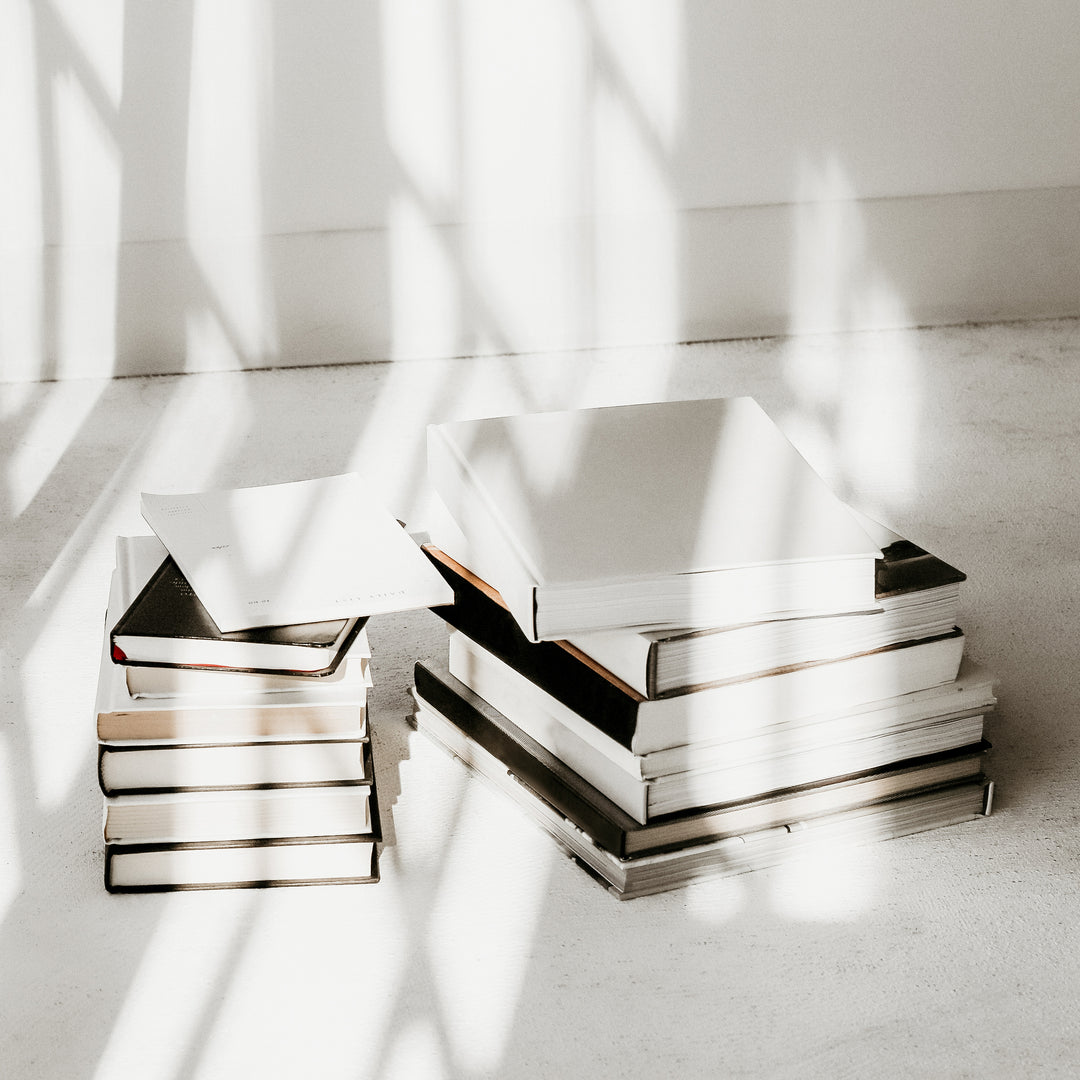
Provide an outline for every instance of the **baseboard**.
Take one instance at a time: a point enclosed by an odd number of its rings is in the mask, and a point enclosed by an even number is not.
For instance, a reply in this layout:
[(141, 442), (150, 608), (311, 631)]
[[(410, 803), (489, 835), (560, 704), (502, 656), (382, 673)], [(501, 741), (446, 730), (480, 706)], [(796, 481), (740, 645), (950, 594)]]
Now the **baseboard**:
[(559, 221), (493, 221), (471, 226), (432, 224), (402, 214), (390, 229), (292, 234), (224, 241), (171, 240), (38, 250), (0, 249), (0, 381), (255, 368), (708, 340), (812, 332), (1080, 316), (1080, 187), (1063, 188), (692, 210), (635, 217), (606, 216)]

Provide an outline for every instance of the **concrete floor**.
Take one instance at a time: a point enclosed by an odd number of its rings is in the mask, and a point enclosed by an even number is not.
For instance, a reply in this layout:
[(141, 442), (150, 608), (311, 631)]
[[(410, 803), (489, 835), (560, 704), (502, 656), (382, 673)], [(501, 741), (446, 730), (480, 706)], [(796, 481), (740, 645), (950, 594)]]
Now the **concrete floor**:
[[(518, 357), (1, 387), (3, 708), (0, 724), (0, 1074), (18, 1080), (306, 1076), (323, 1078), (716, 1077), (1075, 1077), (1080, 1059), (1080, 868), (1078, 474), (1080, 323), (1061, 321)], [(423, 528), (425, 423), (483, 413), (722, 394), (756, 395), (844, 496), (969, 573), (963, 605), (969, 652), (998, 671), (1000, 707), (988, 723), (997, 796), (992, 818), (620, 905), (555, 850), (554, 844), (405, 724), (412, 660), (444, 649), (442, 625), (426, 611), (372, 622), (374, 732), (386, 842), (378, 886), (116, 897), (104, 893), (92, 714), (98, 647), (115, 534), (142, 532), (137, 493), (274, 482), (360, 469), (399, 518)]]

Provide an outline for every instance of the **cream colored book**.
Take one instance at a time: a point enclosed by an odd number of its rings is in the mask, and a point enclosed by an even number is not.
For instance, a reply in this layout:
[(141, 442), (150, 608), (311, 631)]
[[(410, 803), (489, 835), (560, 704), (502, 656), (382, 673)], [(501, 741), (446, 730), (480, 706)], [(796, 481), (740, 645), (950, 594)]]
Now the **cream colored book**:
[(253, 628), (318, 622), (434, 606), (450, 602), (450, 591), (397, 521), (376, 499), (358, 474), (348, 474), (273, 485), (182, 494), (142, 493), (141, 514), (163, 543), (220, 631), (225, 633)]
[(430, 532), (436, 545), (499, 590), (530, 640), (547, 640), (629, 625), (644, 629), (715, 627), (769, 619), (876, 610), (874, 569), (881, 550), (754, 399), (744, 397), (656, 403), (456, 421), (428, 427), (429, 478), (454, 527), (435, 522)]

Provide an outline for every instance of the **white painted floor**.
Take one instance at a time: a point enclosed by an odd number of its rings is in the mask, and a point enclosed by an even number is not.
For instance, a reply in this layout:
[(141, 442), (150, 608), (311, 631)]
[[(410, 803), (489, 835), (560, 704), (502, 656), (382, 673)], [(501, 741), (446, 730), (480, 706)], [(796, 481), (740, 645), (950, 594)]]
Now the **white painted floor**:
[[(1079, 323), (1064, 321), (521, 357), (1, 387), (3, 697), (0, 718), (0, 1075), (17, 1080), (240, 1077), (399, 1078), (646, 1077), (1067, 1077), (1080, 1063), (1080, 769), (1080, 626)], [(378, 886), (118, 897), (104, 893), (92, 710), (100, 633), (115, 534), (142, 531), (137, 493), (274, 482), (359, 468), (398, 517), (424, 527), (424, 424), (453, 416), (717, 394), (754, 394), (849, 500), (968, 572), (963, 623), (971, 653), (998, 671), (1000, 707), (989, 723), (997, 811), (973, 823), (620, 905), (561, 855), (544, 835), (405, 725), (412, 661), (444, 649), (442, 625), (427, 611), (373, 621), (375, 739), (386, 840)]]

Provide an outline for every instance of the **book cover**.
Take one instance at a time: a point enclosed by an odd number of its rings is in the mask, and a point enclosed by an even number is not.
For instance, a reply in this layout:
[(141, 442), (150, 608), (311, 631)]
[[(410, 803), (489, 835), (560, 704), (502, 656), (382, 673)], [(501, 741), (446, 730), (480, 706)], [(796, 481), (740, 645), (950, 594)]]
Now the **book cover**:
[(429, 661), (416, 663), (414, 695), (419, 705), (413, 722), (466, 761), (474, 756), (475, 745), (484, 749), (514, 777), (613, 855), (625, 858), (756, 829), (773, 827), (798, 819), (866, 804), (905, 793), (979, 776), (988, 744), (984, 742), (939, 754), (927, 755), (884, 768), (865, 771), (771, 793), (739, 803), (717, 805), (656, 817), (642, 824), (450, 674), (445, 665)]
[(221, 633), (173, 559), (167, 555), (111, 630), (111, 654), (114, 662), (125, 664), (156, 664), (197, 668), (220, 668), (248, 672), (303, 674), (310, 677), (332, 675), (363, 627), (366, 619), (356, 618)]
[(613, 608), (608, 626), (696, 627), (763, 617), (872, 609), (874, 561), (881, 553), (845, 505), (832, 492), (752, 398), (727, 398), (635, 405), (458, 421), (428, 427), (429, 478), (463, 535), (473, 556), (463, 560), (503, 593), (529, 639), (550, 638), (603, 627), (586, 625), (590, 603)]
[(447, 602), (447, 587), (431, 569), (400, 524), (378, 502), (357, 473), (280, 484), (185, 494), (142, 493), (142, 515), (172, 556), (218, 628), (226, 633), (245, 629), (345, 619), (425, 607)]

